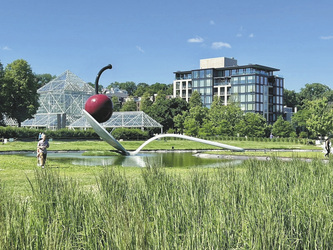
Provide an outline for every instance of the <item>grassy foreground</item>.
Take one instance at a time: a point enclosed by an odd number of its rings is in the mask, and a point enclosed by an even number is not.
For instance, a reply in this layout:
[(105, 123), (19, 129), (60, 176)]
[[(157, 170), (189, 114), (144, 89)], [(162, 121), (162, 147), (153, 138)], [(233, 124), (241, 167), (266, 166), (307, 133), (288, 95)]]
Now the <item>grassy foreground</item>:
[(0, 187), (0, 249), (170, 249), (294, 249), (330, 249), (333, 245), (332, 229), (333, 225), (333, 201), (332, 197), (333, 179), (333, 163), (325, 164), (320, 161), (307, 163), (296, 160), (289, 162), (283, 162), (276, 160), (259, 162), (254, 160), (245, 161), (239, 168), (229, 167), (213, 169), (197, 169), (187, 170), (185, 174), (154, 166), (136, 170), (135, 174), (113, 167), (99, 168), (90, 186), (82, 185), (82, 179), (64, 176), (59, 169), (51, 168), (43, 170), (35, 169), (25, 178), (30, 195), (19, 198), (1, 182)]
[[(14, 155), (0, 155), (0, 249), (192, 249), (329, 249), (333, 247), (333, 198), (333, 161), (324, 163), (318, 159), (309, 163), (295, 159), (290, 162), (283, 162), (276, 159), (269, 161), (248, 160), (240, 165), (213, 169), (185, 169), (165, 168), (149, 165), (144, 169), (113, 166), (99, 167), (76, 166), (66, 163), (48, 161), (48, 168), (43, 170), (36, 166), (36, 158)], [(110, 146), (103, 141), (61, 142), (53, 141), (50, 150), (110, 150)], [(195, 149), (196, 145), (185, 141), (160, 141), (147, 145), (153, 149), (170, 149), (172, 145), (177, 149)], [(25, 150), (35, 150), (35, 143), (14, 142), (0, 146), (0, 151)], [(239, 142), (224, 143), (236, 146), (253, 148), (255, 142)], [(126, 149), (134, 151), (142, 142), (127, 142)], [(314, 146), (294, 145), (283, 143), (282, 147), (310, 149)], [(265, 148), (279, 148), (277, 144), (260, 144)], [(206, 145), (199, 144), (204, 150)]]

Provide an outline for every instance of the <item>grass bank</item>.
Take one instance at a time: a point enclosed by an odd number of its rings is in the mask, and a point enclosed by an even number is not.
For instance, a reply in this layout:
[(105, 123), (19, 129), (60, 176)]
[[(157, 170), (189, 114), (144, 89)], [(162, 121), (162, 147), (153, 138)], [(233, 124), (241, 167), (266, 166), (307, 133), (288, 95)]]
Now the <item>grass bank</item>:
[(270, 162), (250, 160), (237, 167), (230, 167), (211, 169), (192, 169), (181, 172), (155, 166), (135, 170), (110, 167), (85, 169), (86, 174), (95, 177), (87, 179), (70, 167), (63, 166), (43, 170), (29, 168), (20, 157), (10, 162), (11, 156), (6, 156), (7, 161), (23, 173), (30, 170), (25, 179), (26, 185), (29, 195), (19, 198), (0, 181), (0, 249), (7, 249), (133, 249), (236, 249), (240, 248), (253, 249), (330, 249), (333, 245), (333, 238), (331, 237), (333, 216), (332, 182), (333, 170), (332, 160), (328, 165), (318, 161), (307, 163), (300, 161), (282, 162), (275, 159)]
[[(321, 149), (317, 146), (300, 144), (292, 142), (276, 142), (270, 141), (266, 142), (244, 141), (217, 141), (217, 142), (247, 149)], [(178, 140), (163, 139), (161, 140), (156, 140), (145, 146), (144, 150), (170, 150), (173, 148), (176, 150), (199, 150), (220, 149), (220, 148), (196, 142), (185, 140)], [(86, 140), (64, 141), (54, 140), (50, 142), (50, 150), (84, 150), (93, 151), (112, 150), (113, 148), (105, 142), (100, 140)], [(32, 151), (36, 150), (37, 141), (31, 142), (14, 141), (6, 144), (0, 144), (0, 151)], [(129, 151), (134, 151), (145, 142), (143, 141), (123, 141), (119, 142)]]

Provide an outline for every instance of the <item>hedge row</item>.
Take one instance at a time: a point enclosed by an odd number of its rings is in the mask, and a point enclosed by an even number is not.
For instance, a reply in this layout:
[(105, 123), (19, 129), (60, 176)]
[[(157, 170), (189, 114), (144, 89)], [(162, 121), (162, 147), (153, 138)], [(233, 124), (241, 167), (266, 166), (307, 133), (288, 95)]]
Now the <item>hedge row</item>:
[[(7, 138), (24, 139), (37, 140), (39, 133), (45, 133), (48, 138), (59, 139), (98, 139), (99, 137), (93, 129), (79, 130), (68, 129), (50, 130), (45, 129), (25, 128), (12, 127), (8, 126), (9, 127), (4, 127), (0, 126), (0, 138)], [(128, 140), (145, 140), (150, 137), (148, 131), (141, 131), (140, 129), (118, 128), (114, 130), (113, 129), (112, 134), (117, 140), (121, 139)]]
[[(99, 137), (94, 131), (93, 129), (79, 130), (68, 129), (50, 130), (45, 130), (31, 128), (5, 127), (0, 126), (0, 138), (30, 139), (36, 140), (39, 133), (46, 133), (48, 138), (59, 139), (98, 139)], [(314, 140), (311, 140), (303, 138), (277, 138), (275, 137), (271, 139), (269, 138), (243, 137), (221, 136), (212, 136), (208, 137), (199, 137), (207, 140), (220, 140), (224, 141), (228, 140), (245, 141), (257, 141), (290, 142), (304, 144), (314, 144)], [(139, 129), (127, 128), (118, 128), (111, 131), (112, 136), (118, 140), (122, 139), (125, 140), (145, 140), (149, 139), (152, 135), (147, 131), (143, 131)]]

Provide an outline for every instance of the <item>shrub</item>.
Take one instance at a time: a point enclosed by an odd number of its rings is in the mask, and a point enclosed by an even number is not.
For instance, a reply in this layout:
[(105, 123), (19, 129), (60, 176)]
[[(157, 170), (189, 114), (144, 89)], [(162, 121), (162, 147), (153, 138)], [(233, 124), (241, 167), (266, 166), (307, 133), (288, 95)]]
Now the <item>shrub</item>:
[(148, 131), (143, 131), (139, 129), (127, 128), (116, 128), (112, 133), (112, 135), (115, 139), (120, 140), (118, 139), (129, 140), (145, 140), (149, 138), (149, 134)]

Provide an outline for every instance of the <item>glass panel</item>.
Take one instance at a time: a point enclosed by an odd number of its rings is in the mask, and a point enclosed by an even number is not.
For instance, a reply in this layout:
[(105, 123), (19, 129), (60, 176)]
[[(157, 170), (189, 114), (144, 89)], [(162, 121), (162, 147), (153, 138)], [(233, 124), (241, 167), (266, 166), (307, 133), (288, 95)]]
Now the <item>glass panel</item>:
[(212, 77), (212, 70), (211, 69), (207, 69), (206, 71), (205, 69), (205, 77), (208, 78)]
[(247, 91), (250, 92), (254, 92), (255, 89), (255, 85), (248, 85), (247, 87)]
[(240, 86), (240, 93), (246, 93), (246, 87), (247, 86), (244, 85)]
[(193, 71), (193, 78), (195, 79), (199, 78), (199, 71)]
[(204, 78), (205, 76), (205, 70), (200, 70), (200, 78)]

